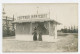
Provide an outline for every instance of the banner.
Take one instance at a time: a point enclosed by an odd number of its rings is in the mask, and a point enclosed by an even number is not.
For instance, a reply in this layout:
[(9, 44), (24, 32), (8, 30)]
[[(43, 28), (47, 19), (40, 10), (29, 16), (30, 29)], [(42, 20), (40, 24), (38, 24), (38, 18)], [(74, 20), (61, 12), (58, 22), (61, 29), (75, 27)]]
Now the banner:
[(39, 14), (35, 15), (30, 15), (24, 16), (20, 16), (16, 19), (20, 20), (24, 20), (34, 18), (48, 18), (47, 14)]

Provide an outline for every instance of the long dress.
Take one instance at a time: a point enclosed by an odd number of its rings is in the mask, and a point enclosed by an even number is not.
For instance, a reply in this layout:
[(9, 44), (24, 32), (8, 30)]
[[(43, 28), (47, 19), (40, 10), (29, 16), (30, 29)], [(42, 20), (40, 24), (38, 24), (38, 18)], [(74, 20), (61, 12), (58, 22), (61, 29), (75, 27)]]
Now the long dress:
[(42, 32), (40, 32), (39, 35), (39, 41), (42, 41)]
[(37, 39), (37, 32), (35, 32), (37, 31), (33, 32), (33, 40), (36, 41)]

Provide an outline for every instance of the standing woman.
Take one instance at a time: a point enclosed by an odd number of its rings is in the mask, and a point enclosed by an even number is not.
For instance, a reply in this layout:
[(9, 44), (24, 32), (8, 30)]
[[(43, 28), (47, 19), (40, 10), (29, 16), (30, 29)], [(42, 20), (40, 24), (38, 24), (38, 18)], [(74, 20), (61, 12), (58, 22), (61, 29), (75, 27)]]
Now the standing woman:
[(37, 35), (36, 26), (34, 29), (33, 36), (33, 40), (36, 41), (37, 41)]
[(42, 33), (43, 32), (39, 31), (39, 39), (38, 37), (39, 41), (42, 41)]

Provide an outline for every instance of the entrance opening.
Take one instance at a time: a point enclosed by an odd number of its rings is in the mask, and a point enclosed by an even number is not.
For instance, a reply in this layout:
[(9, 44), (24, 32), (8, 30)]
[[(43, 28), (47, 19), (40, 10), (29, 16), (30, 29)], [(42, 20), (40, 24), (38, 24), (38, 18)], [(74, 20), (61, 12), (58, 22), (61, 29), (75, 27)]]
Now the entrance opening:
[(38, 22), (37, 25), (38, 23), (37, 30), (37, 31), (41, 31), (43, 35), (48, 35), (49, 33), (49, 31), (45, 28), (44, 23), (45, 22)]

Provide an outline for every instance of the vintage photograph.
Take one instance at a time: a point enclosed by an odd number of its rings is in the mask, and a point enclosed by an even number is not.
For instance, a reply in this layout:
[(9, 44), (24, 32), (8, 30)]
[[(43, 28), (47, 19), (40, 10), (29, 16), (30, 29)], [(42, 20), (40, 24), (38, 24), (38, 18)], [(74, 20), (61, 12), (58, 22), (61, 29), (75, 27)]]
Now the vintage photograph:
[(3, 33), (2, 40), (2, 51), (5, 52), (78, 52), (78, 3), (3, 3), (2, 6), (2, 35)]

